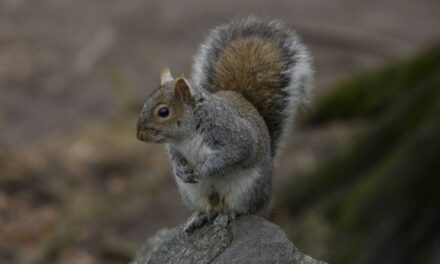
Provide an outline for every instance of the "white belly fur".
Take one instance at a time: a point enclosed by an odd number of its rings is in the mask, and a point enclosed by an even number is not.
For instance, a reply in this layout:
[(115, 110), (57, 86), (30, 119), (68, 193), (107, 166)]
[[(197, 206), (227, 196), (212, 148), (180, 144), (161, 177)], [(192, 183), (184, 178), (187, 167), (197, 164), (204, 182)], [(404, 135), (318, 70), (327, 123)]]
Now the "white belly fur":
[[(196, 184), (184, 183), (181, 179), (176, 178), (177, 184), (182, 194), (187, 201), (190, 207), (197, 210), (208, 212), (217, 210), (213, 207), (209, 200), (210, 195), (215, 191), (224, 200), (224, 210), (240, 212), (243, 208), (247, 208), (249, 194), (256, 179), (260, 176), (260, 172), (256, 167), (251, 169), (238, 169), (229, 173), (226, 175), (209, 177), (199, 180)], [(187, 159), (190, 167), (194, 167), (203, 162), (211, 155), (215, 155), (215, 151), (205, 144), (201, 135), (196, 135), (189, 139), (172, 145)]]
[(234, 211), (240, 213), (244, 208), (248, 208), (249, 196), (250, 191), (254, 188), (255, 181), (260, 176), (260, 172), (256, 167), (251, 169), (245, 169), (237, 170), (226, 175), (218, 176), (218, 178), (213, 177), (200, 179), (198, 183), (194, 184), (185, 183), (177, 178), (177, 183), (180, 190), (189, 202), (189, 205), (195, 209), (207, 212), (217, 211), (213, 208), (209, 198), (213, 191), (217, 192), (222, 199), (224, 199), (225, 213)]

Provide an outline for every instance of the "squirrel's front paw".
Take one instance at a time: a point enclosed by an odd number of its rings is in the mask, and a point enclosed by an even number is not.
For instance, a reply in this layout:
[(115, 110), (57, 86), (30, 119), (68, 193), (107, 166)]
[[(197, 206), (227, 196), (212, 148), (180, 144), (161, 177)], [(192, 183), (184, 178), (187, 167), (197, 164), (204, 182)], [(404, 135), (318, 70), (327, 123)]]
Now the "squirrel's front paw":
[(183, 182), (188, 183), (197, 183), (197, 181), (192, 169), (186, 168), (180, 168), (176, 170), (176, 174)]

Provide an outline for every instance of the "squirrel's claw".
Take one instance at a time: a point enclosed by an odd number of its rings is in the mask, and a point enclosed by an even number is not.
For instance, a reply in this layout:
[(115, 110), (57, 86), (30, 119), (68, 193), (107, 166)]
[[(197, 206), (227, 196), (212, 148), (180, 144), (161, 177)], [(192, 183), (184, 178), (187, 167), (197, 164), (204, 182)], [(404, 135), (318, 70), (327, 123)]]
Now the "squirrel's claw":
[(197, 183), (199, 182), (195, 180), (193, 176), (189, 177), (187, 177), (184, 181), (185, 183), (189, 183), (194, 184), (192, 183)]
[(191, 172), (186, 172), (182, 175), (181, 179), (186, 183), (197, 183), (198, 181), (196, 179), (195, 175)]
[(207, 214), (199, 212), (196, 212), (189, 218), (183, 226), (182, 231), (187, 234), (191, 233), (195, 230), (201, 227), (206, 223), (207, 223), (208, 219), (209, 218)]

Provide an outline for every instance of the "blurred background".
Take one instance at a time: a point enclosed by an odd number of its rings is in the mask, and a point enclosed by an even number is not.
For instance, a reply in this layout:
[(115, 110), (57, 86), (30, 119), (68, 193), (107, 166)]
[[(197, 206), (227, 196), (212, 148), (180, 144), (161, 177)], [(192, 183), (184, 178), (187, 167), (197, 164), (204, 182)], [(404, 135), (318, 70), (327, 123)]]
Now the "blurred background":
[(144, 0), (1, 0), (0, 5), (0, 263), (127, 263), (146, 238), (160, 229), (181, 224), (190, 214), (179, 198), (163, 147), (139, 142), (134, 135), (137, 115), (145, 98), (159, 84), (159, 70), (168, 65), (174, 74), (189, 74), (193, 55), (210, 28), (237, 16), (253, 14), (263, 17), (282, 19), (299, 33), (314, 55), (316, 74), (316, 99), (311, 109), (298, 123), (279, 162), (274, 175), (275, 198), (268, 218), (281, 226), (300, 250), (314, 257), (335, 263), (440, 263), (440, 96), (440, 1), (375, 0), (365, 1), (341, 0), (252, 1), (236, 0), (211, 1), (191, 0), (174, 1)]

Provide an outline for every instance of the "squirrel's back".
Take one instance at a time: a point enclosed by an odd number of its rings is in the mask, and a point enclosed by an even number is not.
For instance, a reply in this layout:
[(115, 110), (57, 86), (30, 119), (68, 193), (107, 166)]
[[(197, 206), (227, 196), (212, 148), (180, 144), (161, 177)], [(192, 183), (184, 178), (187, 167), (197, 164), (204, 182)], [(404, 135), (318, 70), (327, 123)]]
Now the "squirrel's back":
[(234, 20), (227, 24), (219, 26), (211, 31), (207, 40), (203, 43), (199, 52), (195, 58), (192, 79), (195, 86), (213, 93), (222, 90), (232, 90), (238, 92), (254, 105), (265, 121), (271, 137), (272, 152), (275, 156), (278, 144), (287, 131), (298, 110), (308, 102), (313, 75), (309, 53), (294, 32), (290, 31), (279, 21), (266, 22), (252, 17)]

